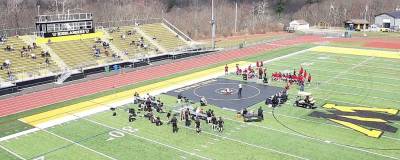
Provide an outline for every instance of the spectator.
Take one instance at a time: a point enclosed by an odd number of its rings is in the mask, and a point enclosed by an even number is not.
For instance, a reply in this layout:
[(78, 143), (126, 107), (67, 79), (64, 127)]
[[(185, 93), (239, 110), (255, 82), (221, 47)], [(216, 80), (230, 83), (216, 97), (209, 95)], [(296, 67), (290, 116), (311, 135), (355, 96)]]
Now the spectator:
[(36, 60), (37, 57), (36, 56), (33, 52), (31, 55), (30, 55), (33, 60)]
[(8, 59), (6, 59), (3, 63), (3, 64), (0, 69), (2, 70), (5, 69), (9, 69), (10, 65), (11, 65), (11, 61)]
[(34, 50), (35, 49), (37, 48), (37, 45), (34, 41), (32, 45)]
[(45, 62), (48, 66), (50, 63), (49, 57), (48, 59), (46, 56)]

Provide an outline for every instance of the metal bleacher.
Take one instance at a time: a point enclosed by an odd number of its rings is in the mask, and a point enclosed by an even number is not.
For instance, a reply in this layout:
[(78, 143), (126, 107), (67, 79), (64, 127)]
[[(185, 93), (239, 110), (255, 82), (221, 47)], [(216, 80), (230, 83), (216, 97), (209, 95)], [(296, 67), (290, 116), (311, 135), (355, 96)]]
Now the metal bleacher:
[(163, 47), (168, 51), (173, 51), (180, 47), (183, 47), (189, 45), (175, 33), (171, 31), (165, 26), (161, 23), (154, 23), (152, 24), (148, 24), (140, 25), (139, 28), (145, 33), (152, 38), (155, 37), (156, 39), (155, 41)]
[[(155, 52), (155, 46), (151, 44), (148, 40), (144, 38), (144, 44), (148, 45), (147, 49), (142, 48), (139, 46), (131, 44), (132, 42), (133, 41), (138, 42), (142, 36), (138, 33), (136, 31), (133, 26), (122, 26), (124, 27), (113, 28), (108, 30), (110, 37), (113, 40), (109, 41), (119, 49), (119, 50), (128, 52), (127, 56), (131, 59), (139, 56), (138, 55), (138, 54), (142, 55), (151, 52)], [(129, 30), (133, 34), (129, 35), (127, 35)], [(125, 35), (125, 39), (122, 38), (122, 35)]]
[[(6, 42), (0, 45), (0, 61), (2, 65), (8, 58), (11, 62), (10, 70), (14, 76), (14, 80), (20, 80), (27, 79), (32, 77), (36, 77), (43, 76), (50, 73), (57, 71), (58, 69), (57, 65), (49, 57), (50, 64), (45, 64), (45, 59), (47, 58), (41, 57), (42, 48), (38, 47), (30, 52), (25, 57), (21, 57), (21, 51), (23, 46), (27, 47), (28, 45), (18, 37), (14, 36), (15, 37), (8, 37)], [(0, 77), (4, 80), (9, 80), (6, 69), (2, 69), (4, 70), (0, 70)], [(13, 49), (13, 51), (6, 51), (5, 49), (7, 45), (11, 46)], [(37, 58), (33, 60), (30, 56), (30, 54), (35, 54)]]
[[(101, 43), (95, 43), (96, 39), (82, 39), (80, 40), (75, 40), (59, 42), (56, 42), (48, 44), (57, 55), (72, 69), (77, 69), (81, 67), (86, 67), (100, 65), (109, 62), (113, 61), (112, 55), (111, 57), (112, 52), (108, 49), (109, 53), (109, 56), (104, 55), (105, 51)], [(96, 45), (101, 51), (100, 57), (95, 57), (93, 53), (93, 46)]]

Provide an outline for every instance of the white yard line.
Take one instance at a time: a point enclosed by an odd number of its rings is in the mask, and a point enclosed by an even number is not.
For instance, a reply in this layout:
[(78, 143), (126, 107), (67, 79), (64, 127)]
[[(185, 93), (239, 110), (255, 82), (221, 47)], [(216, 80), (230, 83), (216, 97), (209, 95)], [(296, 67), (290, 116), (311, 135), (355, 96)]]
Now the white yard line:
[[(281, 114), (275, 113), (275, 115), (277, 115), (290, 118), (294, 119), (299, 120), (315, 123), (320, 124), (327, 126), (330, 126), (343, 129), (348, 130), (352, 130), (352, 129), (338, 125), (326, 123), (325, 122), (321, 122), (305, 119), (300, 117), (285, 115), (286, 114)], [(388, 136), (383, 135), (382, 137), (385, 138), (391, 139), (395, 140), (400, 141), (400, 139), (398, 138), (396, 138)], [(272, 114), (272, 112), (271, 112), (267, 112), (265, 113)]]
[[(275, 131), (283, 133), (300, 137), (306, 139), (310, 139), (316, 141), (318, 141), (324, 144), (331, 144), (337, 146), (352, 149), (358, 151), (367, 153), (372, 154), (379, 156), (388, 158), (393, 159), (399, 160), (399, 158), (394, 157), (378, 153), (363, 149), (354, 147), (341, 144), (332, 141), (328, 141), (331, 143), (327, 143), (327, 141), (326, 140), (318, 139), (313, 137), (305, 136), (300, 134), (283, 131), (276, 129), (268, 127), (262, 126), (257, 125), (252, 123), (247, 124), (253, 126), (257, 127), (262, 128), (269, 130)], [(225, 117), (224, 119), (232, 121), (242, 123), (246, 123), (244, 122), (238, 121), (228, 118)]]
[(42, 129), (42, 131), (43, 131), (59, 138), (74, 144), (88, 150), (93, 152), (104, 157), (109, 158), (107, 159), (117, 160), (117, 159), (103, 153), (97, 151), (85, 146), (80, 144), (76, 142), (61, 136), (54, 133), (46, 130), (47, 129)]
[(202, 159), (205, 159), (210, 160), (210, 158), (202, 156), (192, 152), (189, 152), (171, 145), (159, 142), (155, 140), (150, 139), (145, 137), (140, 136), (127, 131), (110, 126), (107, 125), (99, 122), (88, 119), (83, 117), (78, 117), (80, 118), (88, 121), (101, 126), (111, 129), (115, 130), (128, 134), (137, 138), (145, 140), (159, 145), (164, 146), (168, 148), (176, 150), (184, 153), (198, 157)]
[(0, 148), (1, 148), (6, 151), (13, 155), (14, 156), (21, 160), (26, 160), (26, 159), (14, 152), (0, 144)]
[(380, 97), (365, 95), (357, 94), (355, 93), (343, 92), (331, 90), (318, 88), (311, 88), (310, 91), (311, 89), (315, 90), (319, 90), (328, 92), (332, 93), (336, 93), (344, 95), (360, 96), (362, 96), (363, 97), (375, 99), (381, 99), (379, 100), (389, 101), (393, 102), (400, 103), (400, 101), (398, 100), (391, 99)]
[[(357, 64), (350, 68), (336, 75), (332, 78), (326, 81), (322, 82), (322, 84), (324, 83), (328, 83), (334, 80), (339, 78), (341, 76), (346, 74), (356, 68), (363, 65), (365, 63), (369, 61), (370, 60), (374, 59), (374, 57), (370, 57), (366, 59)], [(319, 88), (322, 85), (317, 86), (316, 88), (312, 88), (308, 91), (312, 91), (311, 90)]]
[[(337, 83), (325, 83), (327, 84), (336, 86), (340, 86), (354, 88), (361, 89), (365, 89), (365, 87), (359, 87), (350, 85), (346, 85)], [(368, 90), (376, 91), (380, 92), (384, 92), (392, 94), (400, 94), (400, 90), (399, 88), (399, 92), (388, 91), (384, 90), (376, 89), (368, 88)]]
[[(330, 73), (338, 73), (338, 72), (327, 70), (320, 69), (314, 68), (310, 69), (313, 71), (327, 72)], [(382, 71), (378, 72), (369, 71), (371, 74), (374, 73), (386, 74), (397, 75), (396, 73), (380, 72)], [(272, 64), (272, 66), (287, 67), (289, 66), (287, 65), (285, 65), (285, 62), (282, 62), (283, 64)], [(384, 79), (396, 80), (400, 81), (400, 77), (399, 79), (395, 78), (381, 77), (379, 77), (377, 78)], [(299, 62), (315, 62), (317, 61), (313, 61), (308, 59), (309, 60), (304, 59), (304, 61), (301, 60), (301, 59), (295, 59), (300, 61)], [(352, 73), (352, 75), (364, 76), (366, 75), (362, 74)], [(331, 63), (333, 62), (323, 61), (323, 63)], [(340, 65), (342, 64), (339, 63), (334, 63)], [(365, 66), (364, 64), (363, 68)], [(353, 64), (352, 66), (354, 66)], [(369, 67), (371, 67), (370, 65)], [(383, 67), (382, 69), (384, 69)]]
[[(250, 143), (239, 140), (232, 138), (227, 137), (205, 131), (203, 131), (201, 132), (212, 136), (214, 136), (223, 139), (229, 140), (232, 141), (249, 146), (253, 147), (270, 151), (280, 154), (295, 158), (299, 159), (308, 160), (310, 159), (303, 157), (295, 155), (281, 151), (274, 149), (265, 147)], [(186, 127), (188, 126), (179, 125), (179, 126), (192, 130), (196, 131), (195, 130), (194, 128)]]
[[(328, 59), (324, 60), (316, 58), (300, 58), (298, 57), (299, 60), (309, 61), (316, 62), (332, 63), (335, 64), (342, 64), (344, 63), (340, 63), (335, 61), (337, 59)], [(378, 64), (377, 66), (365, 65), (364, 66), (369, 68), (384, 69), (389, 70), (393, 70), (400, 71), (400, 69), (396, 67), (398, 67), (398, 65), (392, 65), (395, 66), (395, 68), (390, 67), (379, 67), (379, 65), (384, 65), (380, 63), (376, 63), (370, 62), (366, 64)], [(349, 65), (357, 65), (355, 64), (346, 64)], [(376, 58), (378, 57), (373, 57)], [(311, 52), (310, 54), (312, 54)]]
[[(339, 57), (341, 57), (349, 59), (358, 59), (360, 56), (357, 55), (349, 56), (345, 54), (339, 54), (331, 53), (317, 52), (313, 51), (308, 54), (312, 54), (318, 56), (326, 56), (333, 55)], [(387, 62), (389, 62), (400, 63), (400, 60), (397, 61), (397, 60), (386, 58), (376, 57), (377, 59), (375, 60), (381, 60)]]

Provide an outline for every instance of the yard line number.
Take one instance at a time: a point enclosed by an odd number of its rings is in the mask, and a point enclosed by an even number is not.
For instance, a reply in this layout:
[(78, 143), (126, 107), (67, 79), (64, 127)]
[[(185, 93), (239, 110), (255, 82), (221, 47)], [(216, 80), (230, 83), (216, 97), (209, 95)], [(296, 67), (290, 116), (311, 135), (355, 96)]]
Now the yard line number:
[[(111, 131), (108, 133), (109, 137), (106, 141), (110, 141), (116, 139), (121, 138), (125, 136), (125, 133), (122, 132), (117, 130), (112, 130), (114, 131)], [(130, 126), (126, 126), (128, 127), (123, 127), (122, 130), (127, 132), (130, 133), (134, 133), (138, 131), (139, 130)]]

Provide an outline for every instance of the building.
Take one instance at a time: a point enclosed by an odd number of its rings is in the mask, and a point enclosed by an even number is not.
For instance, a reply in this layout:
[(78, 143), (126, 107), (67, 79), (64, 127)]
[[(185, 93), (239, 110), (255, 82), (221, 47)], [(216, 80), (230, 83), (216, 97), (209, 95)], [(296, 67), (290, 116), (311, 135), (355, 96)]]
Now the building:
[(375, 16), (375, 23), (378, 27), (383, 28), (399, 29), (400, 23), (400, 10), (395, 11), (389, 12), (379, 14)]
[(295, 30), (308, 30), (310, 26), (309, 27), (309, 23), (304, 20), (294, 20), (289, 23), (290, 28), (294, 29)]
[(344, 22), (345, 26), (346, 29), (359, 31), (364, 30), (369, 28), (369, 24), (370, 24), (367, 20), (363, 19), (352, 19), (348, 20)]

